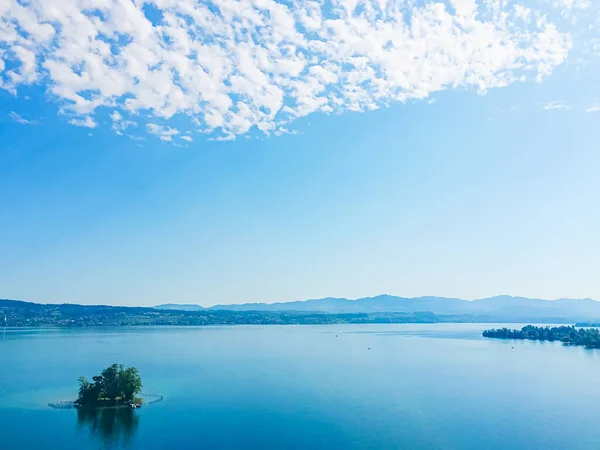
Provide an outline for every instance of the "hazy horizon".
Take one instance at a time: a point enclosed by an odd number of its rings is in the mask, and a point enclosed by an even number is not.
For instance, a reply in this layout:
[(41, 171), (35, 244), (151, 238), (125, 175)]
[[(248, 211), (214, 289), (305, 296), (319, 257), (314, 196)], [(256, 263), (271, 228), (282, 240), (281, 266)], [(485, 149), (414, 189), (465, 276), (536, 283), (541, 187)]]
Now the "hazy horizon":
[(301, 299), (267, 302), (250, 302), (242, 301), (227, 303), (206, 303), (204, 304), (196, 302), (187, 303), (175, 301), (166, 301), (158, 303), (120, 304), (107, 302), (95, 303), (69, 302), (45, 302), (28, 299), (16, 298), (11, 298), (0, 296), (0, 299), (28, 302), (42, 304), (61, 304), (68, 303), (84, 305), (128, 306), (132, 306), (151, 307), (163, 305), (175, 305), (198, 306), (208, 308), (220, 305), (267, 304), (302, 302), (315, 300), (338, 299), (353, 301), (368, 298), (374, 298), (384, 296), (411, 299), (429, 298), (454, 299), (469, 301), (481, 300), (500, 297), (522, 298), (547, 301), (566, 300), (587, 300), (600, 301), (600, 300), (589, 297), (572, 298), (562, 297), (550, 298), (530, 297), (515, 295), (501, 294), (472, 298), (465, 298), (433, 295), (407, 296), (383, 293), (383, 294), (372, 295), (363, 297), (356, 297), (352, 298), (348, 297), (330, 296)]

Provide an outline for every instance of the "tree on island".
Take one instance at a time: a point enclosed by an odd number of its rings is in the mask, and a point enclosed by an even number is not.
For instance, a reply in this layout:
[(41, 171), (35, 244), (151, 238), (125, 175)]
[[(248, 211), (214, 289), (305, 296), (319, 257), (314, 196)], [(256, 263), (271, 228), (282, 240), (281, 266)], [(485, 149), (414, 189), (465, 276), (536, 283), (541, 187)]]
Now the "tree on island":
[(75, 402), (77, 406), (88, 407), (107, 406), (130, 405), (137, 405), (141, 404), (141, 399), (134, 397), (141, 391), (142, 385), (142, 381), (137, 369), (133, 367), (126, 368), (121, 364), (113, 364), (102, 371), (100, 375), (92, 377), (92, 383), (84, 376), (78, 378), (79, 388), (79, 393), (78, 398)]

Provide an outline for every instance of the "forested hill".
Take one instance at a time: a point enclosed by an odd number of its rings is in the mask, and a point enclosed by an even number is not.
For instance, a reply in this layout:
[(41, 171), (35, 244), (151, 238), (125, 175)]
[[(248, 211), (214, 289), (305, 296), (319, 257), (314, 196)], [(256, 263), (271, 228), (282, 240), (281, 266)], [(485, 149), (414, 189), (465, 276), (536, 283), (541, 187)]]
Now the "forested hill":
[(382, 323), (425, 323), (448, 322), (470, 322), (473, 318), (461, 316), (438, 316), (427, 312), (413, 313), (377, 313), (327, 314), (315, 312), (294, 312), (203, 310), (198, 311), (164, 310), (146, 307), (96, 306), (69, 304), (40, 304), (8, 300), (0, 300), (0, 320), (2, 325), (22, 327), (33, 326), (52, 326), (75, 327), (101, 326), (162, 325), (274, 325), (303, 324)]
[[(422, 299), (404, 299), (397, 297), (385, 298), (372, 297), (373, 304), (366, 307), (367, 311), (355, 310), (350, 311), (286, 309), (245, 309), (243, 304), (230, 309), (220, 306), (206, 309), (192, 305), (170, 305), (167, 309), (145, 307), (63, 304), (41, 304), (10, 300), (0, 300), (0, 325), (11, 326), (97, 326), (150, 325), (216, 325), (239, 324), (326, 324), (349, 323), (434, 323), (438, 322), (537, 323), (558, 323), (571, 324), (577, 322), (600, 323), (600, 303), (592, 300), (560, 300), (552, 301), (503, 297), (472, 301), (429, 297)], [(320, 302), (316, 300), (309, 304), (314, 308), (319, 308)], [(364, 298), (358, 305), (368, 303)], [(385, 308), (380, 307), (382, 301), (386, 304)], [(342, 300), (349, 303), (358, 301)], [(446, 305), (444, 300), (450, 300)], [(187, 309), (178, 309), (183, 306)]]

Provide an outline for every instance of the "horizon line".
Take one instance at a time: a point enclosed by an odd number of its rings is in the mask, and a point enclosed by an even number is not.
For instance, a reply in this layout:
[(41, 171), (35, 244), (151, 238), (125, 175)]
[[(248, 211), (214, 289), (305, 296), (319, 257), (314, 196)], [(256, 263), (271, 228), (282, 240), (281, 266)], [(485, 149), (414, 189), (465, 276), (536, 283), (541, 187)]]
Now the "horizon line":
[(219, 306), (269, 305), (276, 305), (292, 303), (302, 303), (312, 301), (335, 300), (341, 300), (353, 302), (359, 300), (374, 299), (380, 297), (393, 297), (399, 299), (412, 300), (416, 300), (428, 298), (433, 298), (451, 300), (457, 300), (469, 302), (493, 299), (501, 297), (516, 298), (528, 300), (553, 301), (564, 300), (585, 300), (600, 301), (590, 297), (570, 298), (566, 297), (548, 298), (518, 296), (506, 294), (500, 294), (487, 297), (469, 298), (451, 297), (431, 295), (426, 295), (411, 297), (407, 297), (390, 294), (379, 294), (374, 296), (360, 297), (353, 298), (328, 296), (319, 298), (312, 298), (301, 300), (278, 301), (272, 302), (217, 303), (209, 306), (205, 306), (199, 303), (189, 303), (169, 302), (154, 304), (133, 304), (129, 305), (117, 304), (101, 304), (97, 303), (91, 304), (68, 302), (40, 302), (18, 299), (4, 298), (0, 298), (0, 301), (11, 301), (29, 303), (41, 305), (68, 305), (91, 306), (125, 307), (134, 308), (154, 308), (166, 305), (189, 306), (196, 306), (205, 309), (210, 309)]

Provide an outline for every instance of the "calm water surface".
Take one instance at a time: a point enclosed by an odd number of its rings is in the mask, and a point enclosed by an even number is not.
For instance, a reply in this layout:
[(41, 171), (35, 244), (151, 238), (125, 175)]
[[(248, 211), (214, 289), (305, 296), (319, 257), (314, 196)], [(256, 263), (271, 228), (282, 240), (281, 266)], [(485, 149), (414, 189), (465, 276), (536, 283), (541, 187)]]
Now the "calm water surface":
[[(379, 325), (164, 328), (142, 328), (75, 330), (39, 330), (0, 329), (0, 449), (191, 448), (289, 448), (526, 449), (600, 449), (600, 352), (546, 343), (487, 340), (479, 336), (490, 325), (446, 324), (442, 325)], [(76, 380), (79, 375), (92, 376), (115, 361), (138, 367), (143, 378), (145, 392), (165, 395), (164, 401), (135, 411), (103, 412), (93, 417), (80, 415), (74, 410), (51, 410), (47, 402), (76, 398)]]

